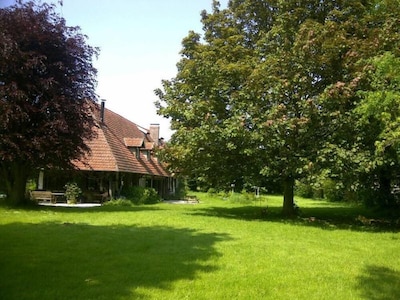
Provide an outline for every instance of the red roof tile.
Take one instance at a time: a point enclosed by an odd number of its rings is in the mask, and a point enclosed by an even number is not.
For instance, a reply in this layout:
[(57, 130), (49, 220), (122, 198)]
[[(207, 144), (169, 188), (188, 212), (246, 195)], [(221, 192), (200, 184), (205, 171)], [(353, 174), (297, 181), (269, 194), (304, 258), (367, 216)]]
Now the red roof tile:
[(144, 139), (142, 138), (124, 138), (124, 140), (125, 146), (130, 147), (141, 147), (143, 145)]
[(150, 150), (154, 149), (154, 142), (146, 142), (144, 143), (144, 147), (146, 150)]

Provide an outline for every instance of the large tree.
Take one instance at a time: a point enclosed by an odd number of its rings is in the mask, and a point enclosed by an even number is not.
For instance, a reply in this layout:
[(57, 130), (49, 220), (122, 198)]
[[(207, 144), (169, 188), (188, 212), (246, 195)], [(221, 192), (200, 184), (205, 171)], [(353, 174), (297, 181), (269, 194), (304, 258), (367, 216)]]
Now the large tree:
[(92, 66), (92, 58), (99, 53), (97, 49), (87, 45), (86, 38), (77, 27), (67, 27), (64, 19), (58, 16), (53, 5), (31, 2), (21, 3), (0, 10), (0, 177), (6, 184), (8, 199), (12, 204), (25, 203), (25, 185), (28, 177), (34, 169), (48, 167), (69, 167), (72, 159), (76, 159), (89, 150), (84, 141), (92, 138), (94, 122), (91, 111), (91, 106), (95, 100), (96, 69)]
[[(293, 189), (295, 181), (313, 169), (326, 148), (336, 153), (353, 137), (351, 112), (359, 100), (357, 90), (363, 87), (360, 60), (376, 55), (385, 50), (395, 49), (398, 44), (398, 11), (395, 1), (325, 1), (305, 0), (299, 1), (231, 0), (227, 9), (220, 10), (218, 2), (214, 0), (212, 13), (202, 12), (204, 33), (203, 40), (199, 34), (191, 33), (183, 41), (182, 59), (178, 64), (178, 75), (171, 80), (163, 82), (163, 90), (156, 91), (160, 98), (158, 105), (160, 114), (172, 119), (172, 128), (176, 130), (167, 149), (172, 165), (182, 172), (198, 174), (207, 178), (217, 177), (221, 181), (227, 178), (224, 173), (228, 169), (231, 177), (256, 178), (256, 174), (281, 179), (284, 192), (283, 214), (293, 215)], [(394, 18), (384, 19), (389, 12), (393, 14)]]
[(359, 92), (361, 99), (360, 103), (355, 110), (355, 115), (357, 118), (357, 125), (364, 134), (359, 137), (363, 145), (364, 153), (365, 158), (361, 161), (360, 178), (360, 190), (364, 191), (362, 199), (369, 204), (388, 208), (392, 208), (400, 204), (396, 202), (393, 192), (393, 188), (399, 184), (400, 169), (400, 58), (389, 52), (367, 60), (365, 76), (370, 84), (370, 88)]
[(356, 62), (350, 70), (353, 79), (340, 81), (328, 87), (322, 97), (326, 106), (333, 98), (340, 103), (348, 104), (333, 112), (340, 115), (338, 130), (331, 134), (333, 138), (320, 150), (319, 160), (325, 167), (324, 174), (329, 176), (335, 180), (345, 196), (356, 197), (367, 204), (383, 206), (394, 206), (393, 187), (398, 183), (399, 151), (397, 119), (399, 104), (396, 73), (399, 69), (398, 59), (400, 55), (400, 6), (398, 1), (373, 1), (367, 6), (368, 10), (358, 22), (349, 23), (355, 32), (353, 39), (348, 39), (352, 46), (347, 55), (354, 58)]

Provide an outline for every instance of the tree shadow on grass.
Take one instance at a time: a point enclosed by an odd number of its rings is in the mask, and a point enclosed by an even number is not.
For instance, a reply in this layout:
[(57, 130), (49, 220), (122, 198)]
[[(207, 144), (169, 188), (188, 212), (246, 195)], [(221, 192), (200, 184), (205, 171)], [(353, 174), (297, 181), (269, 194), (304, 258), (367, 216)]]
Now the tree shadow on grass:
[(86, 224), (64, 223), (52, 223), (30, 224), (15, 223), (0, 226), (1, 245), (0, 250), (0, 299), (96, 299), (147, 298), (146, 289), (170, 289), (176, 280), (194, 280), (203, 273), (211, 272), (216, 269), (216, 261), (221, 254), (214, 248), (218, 242), (230, 239), (228, 235), (204, 233), (195, 230), (167, 227), (105, 226), (94, 226)]
[(246, 206), (222, 207), (208, 207), (190, 212), (190, 214), (200, 215), (213, 217), (218, 217), (250, 221), (259, 221), (276, 222), (302, 226), (310, 226), (330, 230), (344, 229), (358, 231), (381, 232), (400, 232), (400, 225), (398, 219), (372, 218), (366, 210), (355, 207), (314, 207), (301, 209), (299, 216), (291, 218), (284, 218), (281, 213), (281, 208), (277, 207), (266, 208), (248, 205)]
[[(81, 207), (72, 205), (67, 207), (63, 206), (39, 205), (34, 205), (19, 207), (16, 208), (22, 210), (31, 211), (49, 211), (66, 213), (70, 212), (73, 213), (77, 213), (81, 212), (86, 213), (94, 212), (92, 213), (105, 212), (130, 212), (151, 211), (155, 211), (164, 210), (160, 206), (149, 204), (145, 205), (134, 205), (130, 206), (126, 205), (127, 206), (121, 205), (107, 205), (88, 207)], [(11, 209), (16, 209), (15, 207), (9, 207), (4, 205), (4, 207)]]
[(396, 299), (400, 299), (400, 273), (386, 267), (376, 266), (367, 266), (365, 270), (365, 274), (361, 275), (358, 279), (358, 283), (357, 287), (361, 292), (363, 298), (370, 300), (381, 300)]

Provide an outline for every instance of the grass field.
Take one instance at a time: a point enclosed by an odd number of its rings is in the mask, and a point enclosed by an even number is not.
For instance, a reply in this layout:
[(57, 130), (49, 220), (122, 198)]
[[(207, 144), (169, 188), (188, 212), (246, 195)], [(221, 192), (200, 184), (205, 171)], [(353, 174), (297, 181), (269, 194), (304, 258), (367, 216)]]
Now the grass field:
[[(388, 223), (368, 219), (368, 212), (356, 207), (320, 201), (297, 199), (302, 211), (301, 218), (290, 220), (281, 219), (278, 212), (282, 197), (268, 196), (251, 203), (235, 203), (201, 194), (199, 204), (170, 204), (162, 203), (150, 206), (81, 208), (42, 207), (30, 209), (11, 209), (0, 206), (0, 299), (97, 299), (323, 299), (400, 299), (400, 232)], [(267, 213), (263, 210), (268, 205)]]

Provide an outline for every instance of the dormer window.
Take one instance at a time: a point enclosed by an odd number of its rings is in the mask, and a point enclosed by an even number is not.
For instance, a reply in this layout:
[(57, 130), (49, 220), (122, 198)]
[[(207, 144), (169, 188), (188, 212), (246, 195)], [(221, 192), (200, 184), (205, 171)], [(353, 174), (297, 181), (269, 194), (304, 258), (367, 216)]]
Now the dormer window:
[(124, 141), (125, 145), (135, 157), (140, 158), (140, 149), (143, 145), (144, 143), (144, 139), (142, 138), (124, 138)]
[(140, 158), (140, 149), (136, 147), (133, 147), (131, 148), (130, 149), (131, 152), (135, 157)]
[(148, 150), (143, 150), (141, 151), (143, 156), (144, 156), (145, 159), (150, 160), (150, 151)]

